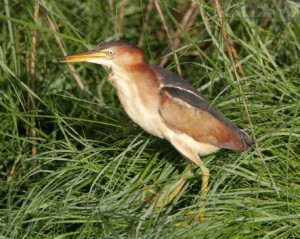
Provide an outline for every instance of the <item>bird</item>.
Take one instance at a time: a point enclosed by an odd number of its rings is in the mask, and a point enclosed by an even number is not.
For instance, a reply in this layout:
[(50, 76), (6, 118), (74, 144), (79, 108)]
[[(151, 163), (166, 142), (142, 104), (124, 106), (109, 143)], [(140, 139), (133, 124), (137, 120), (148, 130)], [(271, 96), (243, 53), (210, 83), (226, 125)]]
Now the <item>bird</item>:
[[(159, 66), (151, 65), (147, 63), (144, 51), (140, 48), (134, 46), (126, 41), (112, 40), (103, 43), (91, 50), (66, 56), (60, 61), (64, 63), (86, 62), (98, 64), (109, 68), (110, 73), (108, 79), (116, 90), (119, 100), (128, 116), (138, 125), (149, 133), (160, 138), (165, 139), (171, 143), (177, 151), (189, 160), (201, 168), (202, 174), (201, 190), (200, 194), (202, 199), (199, 203), (197, 220), (203, 221), (203, 212), (205, 205), (205, 197), (208, 193), (209, 171), (201, 159), (199, 155), (203, 156), (211, 154), (216, 152), (220, 149), (228, 149), (239, 152), (244, 151), (251, 146), (253, 143), (249, 136), (242, 130), (236, 126), (204, 96), (201, 92), (196, 89), (187, 81), (178, 76), (177, 74)], [(175, 189), (169, 195), (158, 207), (161, 208), (170, 203), (177, 195), (185, 184), (188, 179), (182, 178)], [(187, 167), (186, 171), (191, 173), (191, 168)]]

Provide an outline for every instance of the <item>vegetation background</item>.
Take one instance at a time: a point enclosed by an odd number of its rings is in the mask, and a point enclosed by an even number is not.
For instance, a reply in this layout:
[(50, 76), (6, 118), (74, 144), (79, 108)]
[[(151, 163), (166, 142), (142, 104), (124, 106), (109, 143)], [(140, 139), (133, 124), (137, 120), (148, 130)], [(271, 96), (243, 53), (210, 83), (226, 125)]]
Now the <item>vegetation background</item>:
[[(229, 1), (139, 0), (101, 1), (93, 0), (79, 1), (75, 0), (63, 1), (46, 0), (32, 1), (0, 0), (0, 158), (1, 162), (0, 209), (0, 238), (226, 238), (300, 238), (300, 161), (299, 150), (300, 122), (299, 118), (300, 70), (300, 2), (295, 0)], [(154, 197), (149, 191), (163, 192), (180, 178), (187, 163), (166, 141), (151, 136), (131, 122), (120, 105), (114, 90), (107, 81), (108, 70), (96, 65), (84, 63), (74, 65), (73, 69), (58, 62), (63, 55), (83, 51), (110, 39), (125, 39), (143, 48), (150, 64), (159, 64), (181, 75), (211, 99), (218, 108), (256, 140), (256, 146), (241, 154), (224, 150), (203, 158), (211, 174), (204, 222), (182, 225), (190, 219), (187, 213), (197, 207), (201, 182), (201, 169), (195, 168), (183, 190), (173, 203), (159, 211), (155, 211), (155, 203), (164, 197), (164, 193)]]

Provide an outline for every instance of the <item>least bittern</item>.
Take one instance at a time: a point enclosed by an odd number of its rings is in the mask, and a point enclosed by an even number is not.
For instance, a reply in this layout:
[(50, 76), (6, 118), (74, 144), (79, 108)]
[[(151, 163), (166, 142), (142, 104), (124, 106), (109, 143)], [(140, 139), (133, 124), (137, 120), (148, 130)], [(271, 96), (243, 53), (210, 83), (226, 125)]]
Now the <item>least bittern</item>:
[[(208, 99), (187, 82), (174, 73), (163, 68), (147, 64), (142, 50), (123, 41), (111, 41), (100, 45), (92, 50), (72, 55), (66, 56), (61, 62), (87, 62), (94, 63), (106, 66), (111, 69), (109, 79), (117, 91), (118, 97), (126, 112), (133, 121), (149, 133), (161, 138), (168, 140), (180, 153), (200, 167), (203, 173), (202, 178), (202, 183), (201, 196), (205, 196), (208, 190), (209, 172), (198, 155), (207, 155), (216, 152), (221, 148), (230, 149), (236, 151), (242, 151), (252, 144), (250, 138), (241, 130), (233, 124), (216, 108), (210, 103)], [(178, 193), (185, 184), (186, 179), (182, 179), (179, 183), (178, 186), (159, 207), (163, 206), (170, 202)], [(203, 210), (204, 205), (203, 200), (199, 206), (199, 211)]]

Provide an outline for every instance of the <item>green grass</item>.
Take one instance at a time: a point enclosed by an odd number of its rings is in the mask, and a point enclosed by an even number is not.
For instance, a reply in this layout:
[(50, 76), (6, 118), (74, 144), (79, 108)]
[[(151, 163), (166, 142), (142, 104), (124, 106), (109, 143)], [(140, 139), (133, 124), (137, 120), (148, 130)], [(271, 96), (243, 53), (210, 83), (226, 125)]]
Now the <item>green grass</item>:
[[(244, 1), (222, 1), (223, 19), (226, 23), (225, 29), (233, 40), (244, 74), (239, 72), (242, 90), (240, 91), (232, 69), (214, 2), (199, 3), (195, 21), (188, 30), (181, 27), (180, 22), (190, 5), (189, 1), (161, 1), (160, 5), (171, 36), (180, 28), (182, 37), (178, 49), (178, 57), (184, 78), (209, 97), (224, 114), (253, 137), (240, 97), (245, 98), (259, 148), (281, 195), (277, 196), (256, 149), (252, 148), (241, 154), (225, 150), (202, 158), (211, 173), (204, 223), (175, 227), (176, 223), (185, 219), (187, 212), (196, 209), (201, 181), (201, 170), (195, 167), (193, 175), (187, 175), (189, 181), (175, 201), (160, 211), (155, 211), (156, 198), (139, 183), (140, 178), (152, 189), (159, 192), (161, 186), (165, 189), (172, 187), (181, 176), (187, 163), (182, 157), (168, 142), (149, 135), (129, 120), (119, 103), (115, 91), (107, 81), (108, 71), (102, 67), (84, 63), (74, 65), (91, 97), (82, 93), (69, 69), (58, 61), (63, 54), (55, 39), (55, 33), (50, 27), (46, 16), (47, 12), (59, 31), (59, 35), (69, 54), (85, 50), (105, 40), (114, 38), (116, 33), (134, 44), (138, 43), (142, 34), (141, 46), (152, 64), (170, 52), (171, 47), (155, 6), (151, 10), (148, 22), (146, 7), (149, 1), (130, 1), (122, 7), (122, 1), (47, 1), (45, 5), (41, 3), (37, 31), (36, 66), (35, 77), (31, 77), (29, 59), (32, 48), (31, 35), (35, 26), (33, 15), (35, 1), (13, 1), (5, 0), (0, 3), (0, 108), (0, 158), (1, 162), (0, 209), (0, 238), (198, 238), (300, 238), (300, 119), (299, 115), (300, 105), (300, 4), (296, 1)], [(177, 69), (172, 54), (165, 67), (173, 71)], [(15, 162), (16, 167), (11, 182), (6, 182)], [(28, 108), (28, 94), (36, 106)], [(147, 198), (154, 199), (154, 204), (143, 203)], [(33, 81), (36, 87), (29, 86)], [(32, 154), (32, 147), (37, 150)]]

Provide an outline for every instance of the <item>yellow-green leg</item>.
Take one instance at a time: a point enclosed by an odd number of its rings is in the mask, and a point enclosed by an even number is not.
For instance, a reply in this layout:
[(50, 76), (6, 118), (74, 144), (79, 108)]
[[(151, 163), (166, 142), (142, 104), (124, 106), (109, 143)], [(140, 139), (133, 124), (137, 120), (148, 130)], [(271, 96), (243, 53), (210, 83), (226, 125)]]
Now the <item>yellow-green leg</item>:
[[(200, 200), (197, 211), (191, 212), (188, 214), (196, 214), (195, 220), (198, 220), (203, 221), (204, 217), (203, 213), (205, 208), (206, 200), (206, 196), (208, 192), (209, 172), (208, 168), (206, 167), (203, 164), (199, 166), (202, 172), (202, 182), (200, 196)], [(184, 177), (177, 182), (178, 185), (176, 187), (163, 201), (163, 202), (157, 204), (155, 208), (160, 209), (162, 208), (174, 200), (174, 199), (179, 193), (187, 181), (187, 177)], [(185, 170), (184, 174), (190, 174), (192, 173), (191, 166), (190, 166)]]
[[(156, 209), (160, 209), (164, 207), (172, 201), (174, 200), (174, 199), (180, 192), (187, 181), (188, 176), (183, 176), (185, 177), (181, 179), (176, 183), (176, 187), (164, 198), (162, 202), (158, 202), (156, 206)], [(186, 170), (185, 170), (183, 174), (185, 175), (188, 174), (192, 174), (192, 167), (190, 166), (188, 166)]]
[(202, 182), (200, 196), (201, 196), (200, 199), (198, 207), (198, 212), (192, 212), (189, 214), (196, 214), (194, 220), (204, 221), (204, 212), (206, 201), (206, 196), (208, 192), (209, 173), (209, 172), (208, 168), (203, 165), (200, 165), (200, 166), (202, 173)]
[[(157, 210), (161, 209), (174, 200), (174, 199), (180, 192), (187, 181), (188, 176), (183, 176), (185, 177), (181, 179), (172, 186), (175, 187), (168, 195), (166, 195), (164, 199), (156, 204), (156, 208)], [(145, 188), (148, 192), (152, 194), (156, 197), (160, 197), (163, 192), (158, 193), (147, 185), (144, 181), (140, 179), (139, 181)], [(183, 175), (190, 174), (192, 173), (192, 167), (190, 166), (189, 165), (185, 171), (184, 171)], [(148, 199), (145, 201), (152, 203), (153, 203), (153, 201)]]
[[(182, 222), (175, 225), (179, 226), (184, 226), (184, 225), (192, 223), (194, 221), (198, 221), (203, 222), (204, 220), (204, 212), (206, 201), (206, 196), (208, 192), (209, 172), (208, 168), (204, 166), (204, 165), (199, 158), (198, 166), (200, 167), (200, 168), (202, 172), (202, 181), (200, 195), (200, 200), (198, 205), (198, 209), (194, 211), (190, 211), (187, 215), (193, 215), (193, 219), (185, 222)], [(160, 202), (157, 203), (156, 208), (158, 210), (164, 207), (172, 201), (173, 201), (175, 197), (179, 194), (186, 182), (189, 177), (190, 176), (185, 176), (192, 173), (192, 166), (188, 166), (184, 173), (182, 174), (186, 175), (176, 183), (176, 187)], [(158, 193), (145, 184), (141, 179), (139, 183), (143, 184), (147, 191), (154, 195), (157, 197), (162, 193)]]
[(177, 226), (185, 226), (192, 223), (192, 222), (197, 221), (203, 222), (204, 220), (204, 212), (206, 201), (206, 196), (208, 192), (209, 172), (208, 168), (207, 168), (202, 164), (203, 165), (199, 165), (201, 169), (202, 173), (202, 183), (201, 188), (199, 205), (197, 210), (188, 212), (187, 214), (188, 216), (192, 216), (192, 219), (185, 221), (180, 222), (175, 224)]

